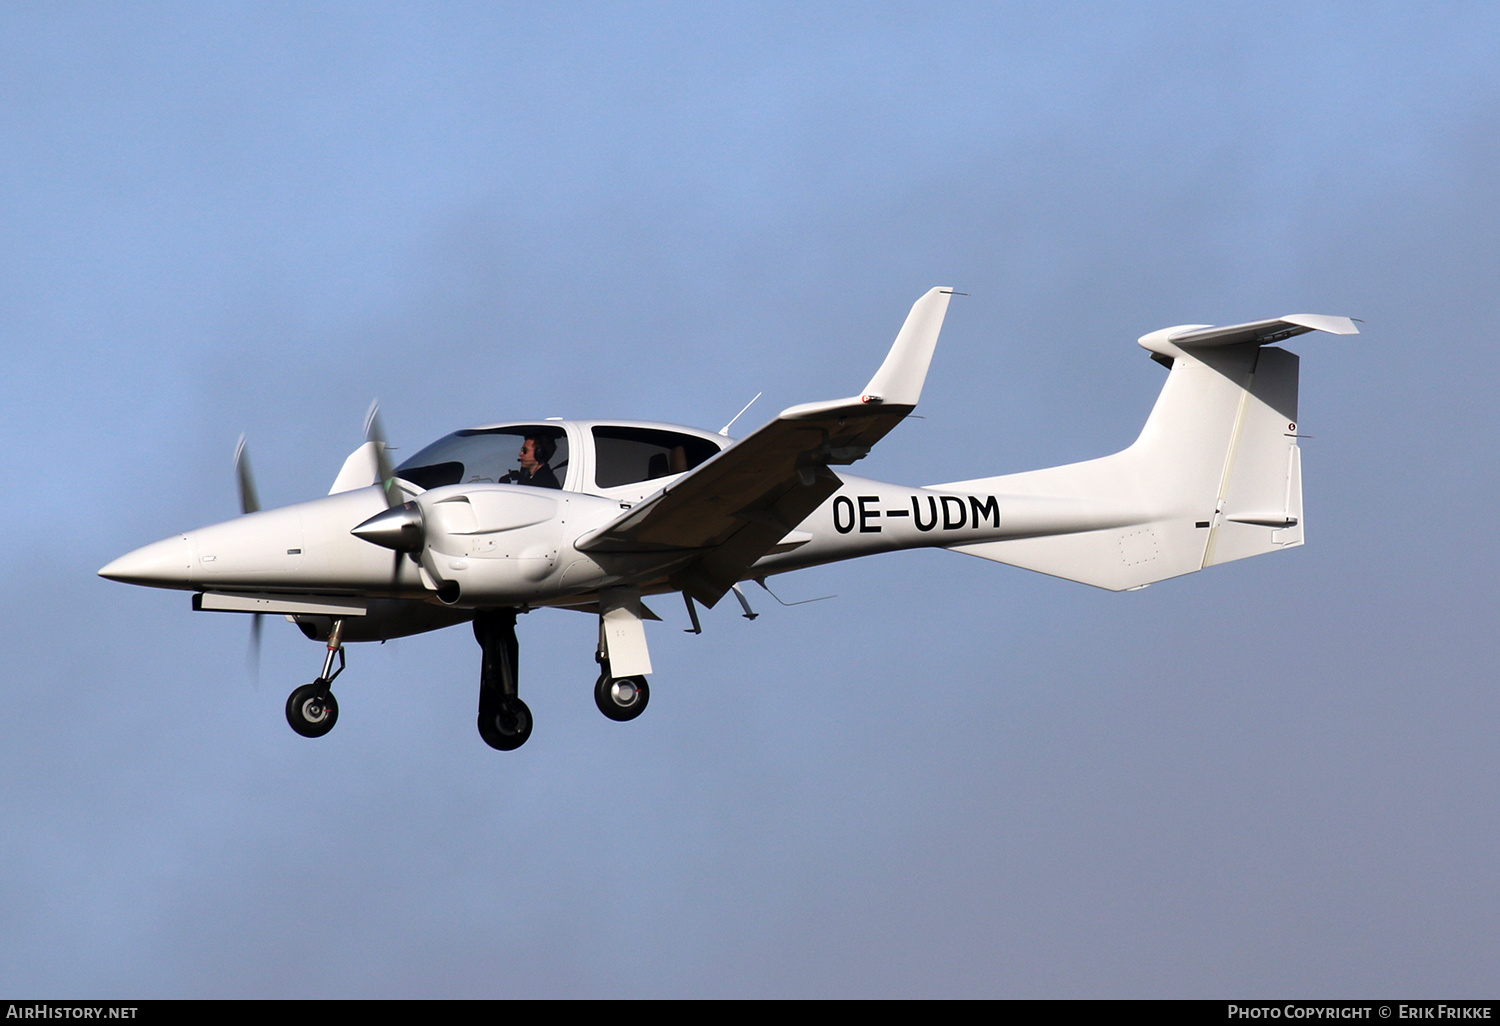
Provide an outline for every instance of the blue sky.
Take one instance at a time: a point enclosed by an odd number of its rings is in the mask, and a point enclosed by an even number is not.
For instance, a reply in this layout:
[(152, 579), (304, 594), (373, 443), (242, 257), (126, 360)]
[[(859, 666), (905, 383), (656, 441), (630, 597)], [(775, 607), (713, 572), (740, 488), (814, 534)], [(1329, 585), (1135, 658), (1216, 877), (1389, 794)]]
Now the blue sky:
[[(10, 486), (0, 718), (0, 983), (13, 993), (164, 996), (1492, 996), (1500, 917), (1496, 662), (1496, 275), (1500, 262), (1500, 16), (1492, 5), (552, 5), (12, 6), (0, 13), (0, 469)], [(651, 710), (623, 727), (592, 708), (592, 621), (557, 611), (522, 618), (522, 686), (539, 724), (523, 751), (492, 753), (472, 728), (479, 651), (465, 628), (351, 651), (337, 731), (312, 744), (285, 727), (285, 693), (317, 673), (321, 648), (271, 622), (258, 678), (245, 670), (246, 622), (93, 576), (122, 551), (234, 513), (233, 443), (248, 432), (263, 502), (292, 502), (325, 492), (377, 395), (393, 442), (410, 449), (470, 423), (556, 415), (642, 417), (716, 428), (762, 389), (748, 422), (794, 403), (847, 394), (869, 377), (914, 298), (936, 283), (972, 293), (953, 304), (920, 411), (861, 465), (860, 473), (913, 484), (1001, 473), (1101, 455), (1131, 441), (1162, 380), (1133, 339), (1168, 323), (1227, 323), (1307, 310), (1365, 318), (1359, 338), (1300, 338), (1308, 545), (1119, 596), (941, 552), (883, 556), (782, 578), (784, 597), (840, 596), (747, 622), (722, 605), (691, 638), (679, 607), (660, 602)]]

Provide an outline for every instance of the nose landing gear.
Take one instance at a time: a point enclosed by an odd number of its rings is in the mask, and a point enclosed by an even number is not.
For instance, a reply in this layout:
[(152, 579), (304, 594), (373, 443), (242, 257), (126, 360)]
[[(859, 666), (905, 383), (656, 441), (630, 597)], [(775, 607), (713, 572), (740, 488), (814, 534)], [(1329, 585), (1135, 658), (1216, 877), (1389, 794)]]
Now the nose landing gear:
[[(327, 645), (327, 652), (322, 672), (314, 681), (296, 688), (289, 697), (286, 706), (286, 717), (291, 728), (299, 735), (310, 738), (321, 737), (333, 729), (338, 717), (338, 705), (331, 691), (331, 683), (345, 668), (346, 660), (341, 640), (344, 622), (340, 619), (334, 621)], [(336, 655), (339, 662), (338, 670), (332, 668)]]

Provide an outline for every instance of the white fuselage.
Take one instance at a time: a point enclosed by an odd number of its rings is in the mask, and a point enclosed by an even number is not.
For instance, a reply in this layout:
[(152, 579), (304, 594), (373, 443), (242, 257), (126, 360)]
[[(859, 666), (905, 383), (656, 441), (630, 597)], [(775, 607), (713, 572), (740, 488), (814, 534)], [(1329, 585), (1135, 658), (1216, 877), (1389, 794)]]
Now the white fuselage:
[[(596, 422), (558, 422), (573, 447), (561, 490), (481, 481), (406, 491), (422, 509), (426, 535), (420, 552), (408, 556), (351, 535), (350, 530), (388, 508), (387, 496), (379, 485), (348, 488), (314, 500), (246, 515), (176, 535), (123, 556), (100, 571), (105, 577), (136, 584), (230, 596), (307, 597), (384, 606), (444, 605), (457, 610), (502, 606), (583, 605), (600, 591), (629, 580), (644, 593), (675, 590), (665, 578), (683, 559), (675, 552), (607, 553), (580, 551), (574, 544), (680, 478), (678, 474), (603, 488), (590, 433)], [(841, 475), (842, 487), (745, 573), (744, 580), (878, 552), (918, 547), (936, 547), (1023, 536), (1031, 519), (996, 494), (916, 488)], [(728, 440), (692, 429), (654, 425), (723, 446)], [(273, 612), (296, 607), (288, 601), (265, 606)]]
[[(374, 485), (297, 504), (259, 512), (179, 534), (127, 554), (105, 568), (104, 576), (134, 584), (186, 590), (426, 599), (445, 583), (457, 583), (462, 607), (571, 604), (627, 576), (638, 577), (644, 566), (673, 564), (672, 554), (591, 554), (578, 551), (573, 542), (616, 518), (631, 502), (587, 493), (482, 483), (439, 487), (419, 496), (428, 522), (428, 539), (418, 562), (350, 535), (351, 529), (387, 508), (383, 490)], [(880, 552), (1015, 537), (1026, 525), (1009, 526), (1001, 496), (943, 492), (842, 475), (843, 487), (786, 537), (781, 552), (762, 558), (745, 579)]]

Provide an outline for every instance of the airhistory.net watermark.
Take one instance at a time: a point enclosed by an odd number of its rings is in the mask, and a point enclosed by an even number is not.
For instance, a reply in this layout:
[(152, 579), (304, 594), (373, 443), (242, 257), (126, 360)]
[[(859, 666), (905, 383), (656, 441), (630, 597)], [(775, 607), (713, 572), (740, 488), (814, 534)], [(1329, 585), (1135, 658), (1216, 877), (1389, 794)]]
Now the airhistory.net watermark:
[(107, 1005), (101, 1006), (45, 1003), (27, 1003), (23, 1004), (8, 1004), (5, 1017), (9, 1019), (134, 1019), (139, 1006)]

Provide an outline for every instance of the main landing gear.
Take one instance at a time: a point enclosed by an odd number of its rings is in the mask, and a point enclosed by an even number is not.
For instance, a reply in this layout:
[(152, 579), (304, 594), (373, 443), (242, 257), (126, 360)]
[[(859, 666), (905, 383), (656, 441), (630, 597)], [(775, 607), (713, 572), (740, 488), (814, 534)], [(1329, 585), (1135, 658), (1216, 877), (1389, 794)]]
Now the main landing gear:
[(596, 658), (601, 666), (601, 673), (595, 685), (594, 694), (596, 705), (602, 714), (618, 723), (632, 720), (644, 711), (649, 701), (650, 692), (645, 676), (635, 676), (617, 678), (611, 676), (608, 659), (599, 654)]
[[(473, 630), (483, 652), (477, 725), (481, 738), (493, 748), (503, 751), (516, 750), (531, 736), (533, 722), (530, 710), (518, 695), (518, 642), (515, 629), (517, 610), (513, 608), (480, 610), (473, 618)], [(649, 687), (644, 676), (615, 677), (611, 675), (602, 632), (601, 645), (596, 657), (602, 669), (594, 690), (596, 705), (605, 716), (616, 721), (632, 720), (644, 711), (649, 701)]]
[(505, 751), (517, 749), (529, 739), (532, 729), (532, 718), (529, 708), (518, 696), (518, 644), (515, 631), (516, 610), (512, 608), (477, 611), (473, 621), (474, 634), (483, 651), (477, 726), (481, 738), (494, 749)]
[[(642, 606), (639, 595), (631, 592), (605, 591), (600, 594), (599, 640), (595, 658), (602, 669), (594, 687), (595, 704), (604, 716), (618, 723), (633, 720), (645, 710), (651, 694), (644, 674), (652, 673), (643, 627), (643, 615), (653, 615)], [(689, 599), (689, 610), (696, 624), (696, 614)], [(617, 667), (624, 672), (617, 676), (612, 667)]]
[[(317, 679), (294, 690), (289, 697), (286, 706), (286, 717), (291, 728), (302, 737), (319, 738), (332, 730), (338, 719), (338, 705), (331, 691), (332, 681), (345, 669), (346, 661), (342, 644), (343, 620), (334, 620), (327, 645), (327, 652), (322, 672)], [(339, 662), (338, 670), (332, 668), (336, 655)]]

